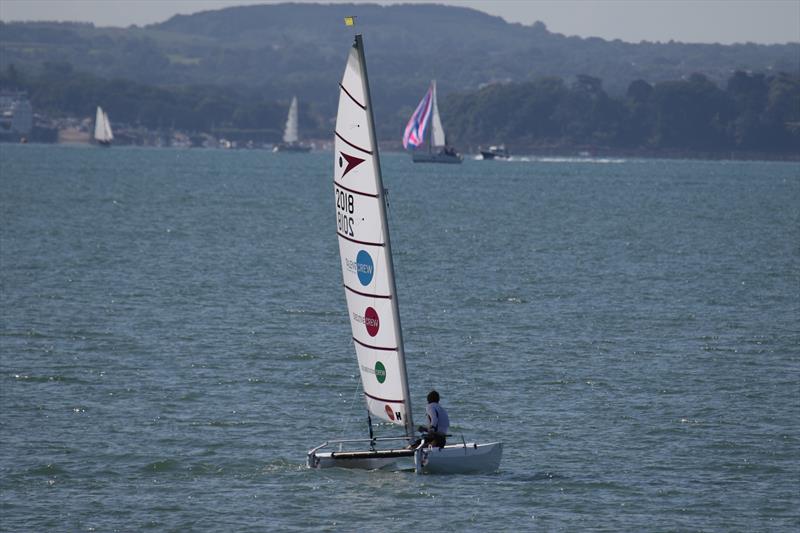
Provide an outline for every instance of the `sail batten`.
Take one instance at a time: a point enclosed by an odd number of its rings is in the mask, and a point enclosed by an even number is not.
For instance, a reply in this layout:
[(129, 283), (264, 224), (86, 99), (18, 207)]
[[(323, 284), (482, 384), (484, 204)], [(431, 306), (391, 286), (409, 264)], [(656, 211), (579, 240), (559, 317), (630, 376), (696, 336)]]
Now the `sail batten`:
[(355, 104), (362, 108), (362, 109), (366, 110), (366, 106), (358, 101), (355, 97), (352, 96), (344, 86), (340, 83), (339, 85), (342, 91), (344, 91), (347, 96), (351, 98)]
[(365, 153), (369, 155), (373, 154), (372, 150), (366, 149), (346, 139), (340, 134), (338, 132), (334, 132), (336, 136), (337, 137), (350, 146), (355, 149)]
[(371, 415), (404, 427), (410, 439), (414, 434), (394, 276), (383, 186), (361, 38), (359, 34), (351, 50), (340, 86), (339, 106), (334, 134), (334, 189), (337, 231), (345, 293), (352, 334), (366, 405)]
[(353, 337), (353, 341), (366, 348), (377, 350), (392, 351), (397, 351), (397, 347), (382, 347), (369, 345), (364, 343)]
[(363, 196), (374, 197), (372, 198), (376, 198), (379, 196), (376, 194), (368, 193), (357, 191), (353, 189), (346, 187), (339, 183), (336, 183), (336, 186), (348, 192), (349, 192)]
[(392, 403), (404, 403), (404, 400), (400, 399), (396, 400), (377, 397), (369, 394), (368, 393), (364, 393), (365, 395), (371, 399), (383, 402)]
[(353, 243), (368, 246), (376, 246), (381, 247), (385, 245), (382, 243), (378, 243), (362, 241), (356, 240), (339, 233), (336, 234), (341, 238)]
[(386, 299), (390, 299), (393, 297), (390, 295), (384, 295), (361, 292), (346, 285), (344, 285), (345, 289), (353, 293), (366, 297), (371, 298)]

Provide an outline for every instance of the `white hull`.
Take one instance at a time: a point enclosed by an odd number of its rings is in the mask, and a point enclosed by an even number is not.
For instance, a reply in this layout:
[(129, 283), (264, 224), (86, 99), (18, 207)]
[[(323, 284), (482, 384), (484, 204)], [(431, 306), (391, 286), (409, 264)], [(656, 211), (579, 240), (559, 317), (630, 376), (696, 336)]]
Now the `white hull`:
[(309, 468), (348, 468), (372, 470), (413, 470), (419, 474), (447, 474), (492, 473), (498, 470), (502, 456), (502, 442), (484, 444), (472, 443), (463, 443), (447, 445), (443, 448), (420, 446), (413, 450), (401, 449), (325, 452), (318, 451), (328, 443), (309, 451), (307, 464)]
[(412, 456), (392, 458), (373, 458), (351, 459), (343, 458), (329, 452), (323, 452), (315, 456), (316, 462), (314, 465), (309, 464), (309, 468), (334, 468), (332, 467), (344, 468), (370, 470), (411, 470), (415, 468)]
[(433, 474), (492, 473), (498, 470), (502, 456), (502, 442), (483, 444), (472, 443), (448, 445), (443, 448), (419, 448), (415, 453), (415, 468), (418, 473)]

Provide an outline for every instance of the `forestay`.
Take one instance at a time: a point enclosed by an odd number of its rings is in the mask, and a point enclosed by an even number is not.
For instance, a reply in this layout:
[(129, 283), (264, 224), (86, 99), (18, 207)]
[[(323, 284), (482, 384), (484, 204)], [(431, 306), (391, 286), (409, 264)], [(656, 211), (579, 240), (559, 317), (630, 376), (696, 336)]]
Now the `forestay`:
[(399, 316), (377, 145), (374, 131), (363, 51), (358, 37), (350, 52), (341, 85), (335, 134), (334, 185), (336, 208), (336, 221), (344, 285), (354, 344), (367, 406), (371, 415), (404, 427), (407, 436), (412, 437), (414, 431), (409, 397)]

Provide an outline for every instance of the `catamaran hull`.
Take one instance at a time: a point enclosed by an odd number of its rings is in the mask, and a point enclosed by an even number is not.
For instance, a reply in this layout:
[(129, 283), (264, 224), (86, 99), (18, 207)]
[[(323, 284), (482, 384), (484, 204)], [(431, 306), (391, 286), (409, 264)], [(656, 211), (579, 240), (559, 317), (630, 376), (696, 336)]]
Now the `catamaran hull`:
[(364, 452), (353, 452), (361, 456), (339, 452), (325, 452), (308, 455), (308, 468), (343, 468), (373, 470), (411, 470), (415, 469), (413, 449), (400, 454), (391, 455), (387, 454)]
[(426, 447), (418, 448), (415, 452), (415, 469), (417, 473), (434, 474), (457, 474), (480, 473), (492, 473), (498, 470), (502, 456), (502, 442), (483, 444), (472, 443), (448, 445), (443, 448), (432, 448)]
[(334, 467), (373, 470), (413, 470), (419, 474), (457, 474), (492, 473), (498, 470), (502, 456), (502, 442), (484, 444), (466, 443), (448, 445), (443, 448), (421, 446), (415, 449), (320, 452), (319, 447), (309, 452), (307, 463), (308, 468), (330, 468)]

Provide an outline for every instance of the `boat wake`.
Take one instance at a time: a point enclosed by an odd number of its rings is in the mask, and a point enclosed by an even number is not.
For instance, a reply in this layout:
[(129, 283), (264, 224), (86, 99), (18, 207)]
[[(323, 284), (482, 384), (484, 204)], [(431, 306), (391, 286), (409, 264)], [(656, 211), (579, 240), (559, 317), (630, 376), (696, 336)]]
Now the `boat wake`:
[[(594, 157), (540, 156), (511, 156), (504, 158), (496, 158), (491, 161), (511, 163), (517, 162), (552, 163), (563, 163), (604, 164), (620, 164), (627, 163), (629, 160), (622, 158), (600, 158)], [(484, 159), (481, 155), (477, 155), (471, 158), (476, 161), (483, 161)]]
[(581, 157), (552, 157), (544, 156), (540, 157), (536, 156), (523, 156), (519, 157), (513, 157), (509, 159), (513, 161), (529, 162), (552, 163), (563, 163), (604, 164), (620, 164), (627, 163), (629, 160), (622, 158), (603, 158)]

